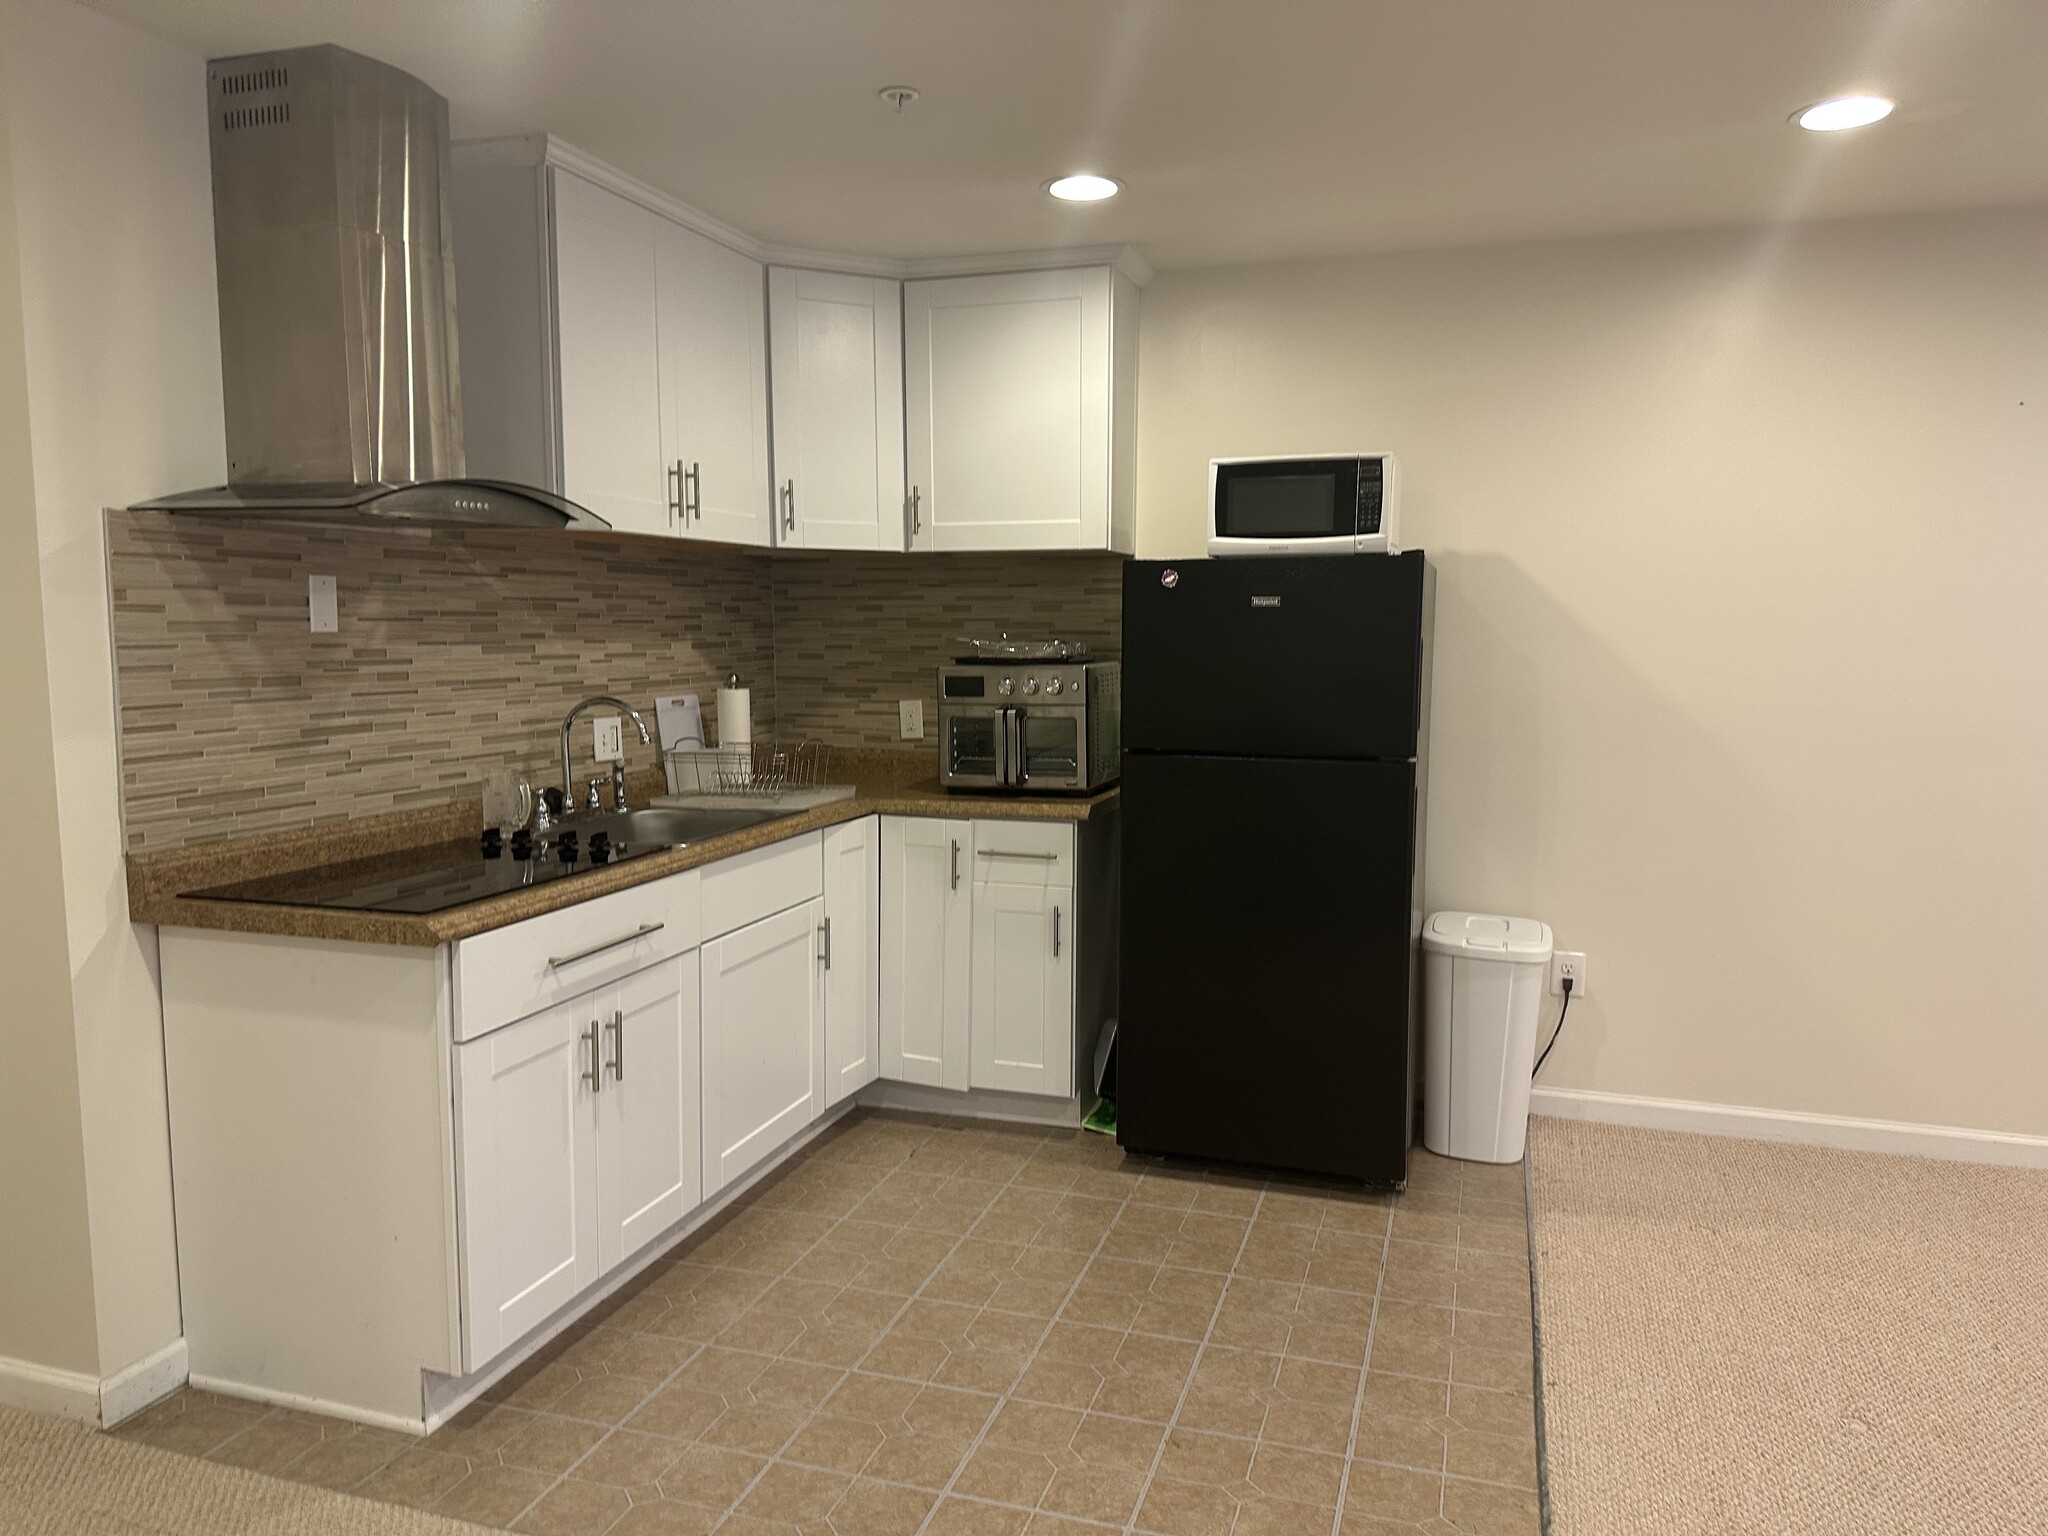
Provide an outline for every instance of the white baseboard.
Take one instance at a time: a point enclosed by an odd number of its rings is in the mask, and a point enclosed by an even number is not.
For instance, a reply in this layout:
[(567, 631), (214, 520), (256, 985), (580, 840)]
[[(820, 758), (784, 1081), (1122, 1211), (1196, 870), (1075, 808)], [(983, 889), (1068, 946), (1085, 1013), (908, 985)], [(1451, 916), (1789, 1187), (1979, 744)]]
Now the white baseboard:
[(1921, 1156), (1934, 1159), (2048, 1169), (2048, 1137), (1965, 1128), (1615, 1094), (1596, 1091), (1537, 1087), (1530, 1096), (1533, 1114), (1638, 1127), (1823, 1146), (1848, 1150)]
[(112, 1428), (176, 1390), (188, 1380), (188, 1348), (186, 1339), (182, 1336), (100, 1382), (100, 1421), (103, 1427)]
[(420, 1437), (427, 1432), (420, 1420), (333, 1402), (315, 1397), (213, 1377), (193, 1372), (188, 1381), (193, 1388), (223, 1396), (335, 1418)]
[(8, 1357), (0, 1357), (0, 1406), (60, 1416), (96, 1425), (100, 1422), (100, 1381), (96, 1376), (53, 1368)]
[(1078, 1126), (1083, 1115), (1078, 1098), (1054, 1098), (993, 1090), (958, 1091), (895, 1081), (876, 1081), (861, 1089), (856, 1100), (861, 1106), (1042, 1125)]

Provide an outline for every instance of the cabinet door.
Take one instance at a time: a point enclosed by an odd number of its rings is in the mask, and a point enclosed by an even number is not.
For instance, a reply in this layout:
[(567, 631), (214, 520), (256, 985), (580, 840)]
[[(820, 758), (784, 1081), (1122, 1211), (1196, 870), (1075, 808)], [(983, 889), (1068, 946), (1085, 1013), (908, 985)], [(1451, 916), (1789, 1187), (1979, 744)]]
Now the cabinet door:
[(876, 1078), (878, 1071), (878, 968), (879, 830), (876, 818), (870, 817), (828, 829), (824, 834), (825, 1008), (825, 1106), (836, 1104)]
[(821, 955), (822, 900), (813, 899), (704, 945), (702, 981), (703, 1003), (704, 1196), (715, 1195), (803, 1129), (822, 1109), (823, 992)]
[(815, 549), (906, 549), (902, 364), (901, 284), (891, 280), (775, 268), (768, 273), (775, 473), (780, 545)]
[(599, 1277), (601, 1269), (598, 1235), (596, 1125), (593, 1085), (605, 993), (597, 993), (548, 1010), (456, 1048), (459, 1080), (460, 1219), (468, 1365), (472, 1369), (491, 1359)]
[(563, 493), (624, 531), (663, 534), (675, 531), (666, 472), (658, 317), (658, 258), (664, 225), (653, 213), (559, 170), (554, 175), (555, 274)]
[(1074, 1005), (1073, 998), (1073, 898), (1070, 886), (992, 881), (974, 887), (972, 925), (971, 1086), (1017, 1092), (1067, 1096), (1073, 1092)]
[(966, 865), (973, 854), (969, 822), (910, 817), (882, 818), (882, 858), (880, 1071), (884, 1078), (961, 1090), (969, 1088), (968, 992), (971, 884)]
[(659, 265), (661, 369), (667, 462), (674, 467), (684, 534), (696, 538), (763, 546), (771, 543), (764, 277), (761, 264), (693, 231), (671, 224), (662, 230)]
[(922, 526), (915, 547), (948, 550), (1107, 548), (1110, 520), (1112, 273), (1104, 268), (916, 281), (904, 285), (908, 473)]
[(609, 1011), (601, 1013), (604, 1079), (597, 1098), (600, 1262), (606, 1272), (682, 1219), (701, 1200), (701, 1146), (699, 1064), (699, 956), (694, 951), (637, 973), (603, 994)]

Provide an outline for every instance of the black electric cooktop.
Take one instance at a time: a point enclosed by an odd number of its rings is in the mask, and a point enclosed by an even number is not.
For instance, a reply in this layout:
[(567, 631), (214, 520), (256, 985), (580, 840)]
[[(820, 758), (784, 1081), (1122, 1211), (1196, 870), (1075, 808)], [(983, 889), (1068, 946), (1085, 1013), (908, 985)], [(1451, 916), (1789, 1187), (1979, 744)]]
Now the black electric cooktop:
[(434, 913), (521, 889), (550, 884), (661, 851), (671, 844), (607, 842), (597, 848), (572, 837), (558, 843), (518, 837), (505, 843), (487, 833), (483, 841), (450, 843), (231, 883), (183, 894), (189, 898), (353, 910), (417, 914)]

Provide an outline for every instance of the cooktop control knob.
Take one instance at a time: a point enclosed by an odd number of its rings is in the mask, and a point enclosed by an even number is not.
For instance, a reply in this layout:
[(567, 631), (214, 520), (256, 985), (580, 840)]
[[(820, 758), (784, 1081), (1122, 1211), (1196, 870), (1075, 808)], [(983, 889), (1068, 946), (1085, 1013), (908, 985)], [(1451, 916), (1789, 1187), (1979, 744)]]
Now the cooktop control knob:
[(496, 859), (501, 856), (503, 849), (503, 833), (501, 828), (493, 826), (485, 829), (481, 837), (481, 851), (485, 859)]
[(560, 833), (555, 842), (556, 853), (560, 861), (565, 864), (575, 863), (579, 856), (579, 835), (572, 831)]
[(534, 851), (531, 833), (525, 829), (519, 829), (514, 835), (511, 841), (511, 851), (514, 858), (521, 860), (532, 859)]
[(1035, 676), (1027, 676), (1023, 685), (1023, 691), (1027, 697), (1038, 694), (1040, 686), (1039, 681)]
[(1005, 675), (998, 684), (998, 693), (1006, 697), (1011, 695), (1015, 689), (1015, 683), (1013, 678)]
[(1064, 682), (1060, 677), (1054, 676), (1046, 682), (1046, 692), (1050, 695), (1060, 695), (1064, 690)]

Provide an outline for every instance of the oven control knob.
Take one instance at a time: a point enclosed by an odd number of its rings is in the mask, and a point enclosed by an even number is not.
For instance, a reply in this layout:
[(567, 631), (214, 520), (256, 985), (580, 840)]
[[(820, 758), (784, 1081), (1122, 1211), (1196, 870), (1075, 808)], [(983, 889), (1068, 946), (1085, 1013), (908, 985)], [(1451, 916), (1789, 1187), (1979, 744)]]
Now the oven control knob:
[(998, 685), (998, 693), (1006, 697), (1012, 694), (1015, 688), (1014, 678), (1004, 676)]
[(1035, 676), (1027, 676), (1023, 684), (1023, 692), (1028, 696), (1036, 695), (1039, 691), (1040, 686), (1039, 681)]
[(1064, 689), (1063, 679), (1055, 675), (1046, 682), (1046, 692), (1050, 695), (1060, 695)]

